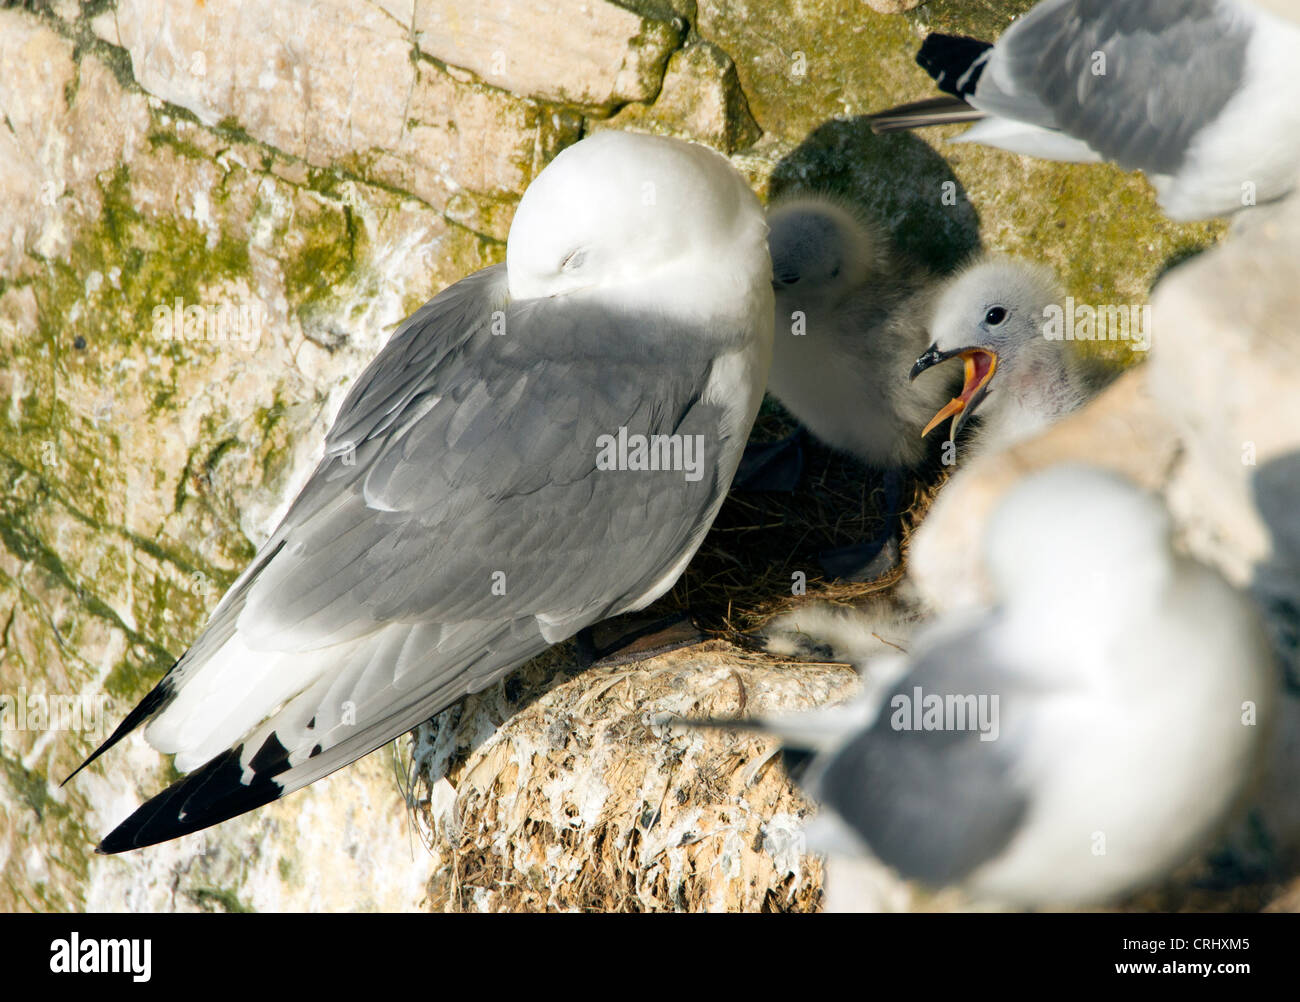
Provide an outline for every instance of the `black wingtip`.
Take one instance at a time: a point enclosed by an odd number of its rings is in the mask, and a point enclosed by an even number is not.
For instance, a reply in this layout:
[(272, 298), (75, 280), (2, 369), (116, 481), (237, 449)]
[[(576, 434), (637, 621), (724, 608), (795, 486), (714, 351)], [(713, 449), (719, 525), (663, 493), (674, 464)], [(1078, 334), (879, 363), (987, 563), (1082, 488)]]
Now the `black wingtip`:
[(993, 47), (991, 43), (964, 36), (933, 33), (927, 36), (916, 56), (916, 62), (932, 77), (939, 88), (949, 94), (964, 98), (974, 93), (988, 53)]
[(253, 774), (250, 782), (244, 783), (245, 768), (241, 763), (242, 745), (224, 752), (149, 800), (105, 837), (96, 848), (95, 853), (109, 855), (162, 843), (207, 828), (271, 802), (283, 795), (285, 788), (273, 778), (289, 767), (287, 751), (273, 733), (249, 763)]
[(876, 135), (938, 125), (976, 121), (985, 117), (985, 113), (974, 108), (960, 98), (945, 96), (905, 104), (868, 116), (867, 120)]
[(782, 765), (790, 779), (797, 783), (801, 783), (811, 763), (816, 757), (817, 753), (813, 750), (787, 745), (782, 745), (780, 755)]
[(173, 686), (169, 677), (165, 676), (127, 716), (104, 742), (71, 773), (60, 784), (60, 789), (68, 783), (84, 769), (125, 737), (143, 722), (165, 706), (171, 699), (173, 692)]

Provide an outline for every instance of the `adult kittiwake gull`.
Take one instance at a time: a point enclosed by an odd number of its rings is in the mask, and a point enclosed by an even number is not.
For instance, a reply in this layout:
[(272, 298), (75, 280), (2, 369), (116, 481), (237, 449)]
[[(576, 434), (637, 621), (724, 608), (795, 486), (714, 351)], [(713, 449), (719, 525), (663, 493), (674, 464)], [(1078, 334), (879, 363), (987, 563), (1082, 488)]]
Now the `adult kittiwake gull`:
[[(756, 725), (778, 734), (801, 767), (800, 782), (824, 809), (809, 830), (809, 843), (832, 853), (868, 853), (904, 876), (932, 886), (959, 886), (975, 899), (1023, 907), (1097, 904), (1159, 881), (1217, 836), (1253, 782), (1266, 747), (1280, 689), (1268, 645), (1251, 603), (1216, 572), (1173, 552), (1169, 515), (1160, 501), (1108, 472), (1066, 464), (1026, 478), (1005, 497), (986, 530), (986, 565), (998, 599), (992, 608), (948, 615), (923, 627), (907, 644), (908, 654), (879, 657), (865, 665), (866, 692), (849, 705)], [(875, 622), (865, 617), (855, 640), (847, 613), (831, 619), (827, 642), (838, 649), (878, 651)]]
[(964, 121), (977, 123), (958, 138), (1037, 157), (1072, 162), (1112, 161), (1128, 170), (1142, 169), (1155, 187), (1163, 210), (1175, 220), (1208, 219), (1279, 198), (1295, 187), (1300, 169), (1300, 77), (1294, 66), (1300, 47), (1300, 25), (1247, 0), (1045, 0), (1010, 26), (995, 44), (958, 36), (930, 34), (916, 58), (949, 96), (902, 106), (872, 117), (877, 132)]
[(568, 147), (535, 179), (518, 204), (503, 263), (451, 285), (410, 317), (354, 383), (326, 438), (325, 455), (270, 537), (219, 603), (199, 638), (88, 761), (92, 761), (136, 727), (186, 775), (138, 809), (103, 840), (99, 852), (119, 852), (178, 837), (258, 807), (344, 767), (592, 623), (651, 603), (673, 585), (697, 549), (724, 499), (761, 400), (770, 364), (773, 308), (766, 226), (761, 206), (739, 173), (718, 153), (683, 141), (608, 131)]
[(937, 372), (909, 385), (908, 372), (930, 342), (929, 321), (941, 279), (917, 263), (904, 259), (888, 239), (848, 204), (817, 193), (775, 198), (768, 209), (776, 309), (773, 362), (768, 389), (814, 436), (878, 469), (920, 468), (930, 452), (917, 430), (957, 389), (956, 381)]
[(961, 391), (939, 410), (917, 434), (926, 435), (948, 418), (953, 418), (948, 441), (955, 443), (969, 420), (978, 412), (979, 426), (972, 438), (960, 447), (963, 459), (981, 452), (1004, 448), (1039, 432), (1083, 404), (1100, 389), (1106, 376), (1088, 369), (1072, 351), (1062, 329), (1059, 338), (1048, 337), (1053, 305), (1061, 311), (1065, 298), (1055, 274), (1047, 267), (1012, 258), (983, 257), (947, 281), (936, 302), (931, 322), (935, 340), (916, 360), (910, 374), (915, 378), (949, 359), (960, 359), (965, 366)]

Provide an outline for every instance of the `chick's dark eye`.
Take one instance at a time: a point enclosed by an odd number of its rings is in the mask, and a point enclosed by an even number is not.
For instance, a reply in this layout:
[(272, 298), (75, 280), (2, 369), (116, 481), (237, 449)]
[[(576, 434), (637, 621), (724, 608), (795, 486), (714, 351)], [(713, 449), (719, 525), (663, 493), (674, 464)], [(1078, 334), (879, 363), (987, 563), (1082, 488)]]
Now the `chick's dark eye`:
[(560, 266), (561, 270), (569, 271), (581, 267), (585, 260), (586, 254), (586, 249), (579, 248), (572, 251), (565, 257)]
[(995, 326), (1000, 325), (1006, 319), (1007, 313), (1006, 309), (999, 306), (990, 308), (986, 313), (985, 322), (990, 325)]

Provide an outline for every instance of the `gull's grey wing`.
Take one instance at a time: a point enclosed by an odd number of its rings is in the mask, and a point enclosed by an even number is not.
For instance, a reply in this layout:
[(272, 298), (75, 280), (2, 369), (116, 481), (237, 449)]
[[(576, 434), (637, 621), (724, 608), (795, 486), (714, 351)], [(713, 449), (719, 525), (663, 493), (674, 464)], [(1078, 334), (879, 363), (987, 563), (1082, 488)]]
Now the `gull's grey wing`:
[(1240, 85), (1245, 69), (1250, 33), (1249, 20), (1225, 0), (1147, 0), (1141, 3), (1110, 0), (1050, 0), (1037, 6), (1003, 34), (981, 76), (971, 103), (997, 115), (1061, 131), (1083, 141), (1098, 153), (1125, 168), (1160, 174), (1176, 173), (1196, 135), (1217, 118)]
[[(382, 622), (574, 616), (607, 612), (634, 600), (670, 567), (728, 485), (718, 483), (719, 409), (700, 400), (711, 368), (701, 338), (629, 336), (629, 330), (652, 328), (659, 320), (629, 315), (615, 325), (605, 313), (542, 299), (500, 310), (503, 335), (492, 334), (492, 310), (484, 310), (462, 342), (435, 352), (422, 380), (392, 389), (399, 377), (373, 378), (338, 419), (346, 434), (330, 433), (328, 455), (276, 532), (286, 549), (260, 573), (238, 622), (254, 643), (315, 647), (360, 635)], [(628, 433), (703, 436), (706, 464), (700, 482), (687, 481), (681, 471), (641, 472), (596, 470), (599, 436), (617, 434), (622, 426)], [(411, 339), (446, 340), (427, 319)], [(372, 427), (381, 429), (353, 443), (355, 452), (341, 450), (346, 435)], [(492, 590), (496, 571), (505, 575), (503, 597)], [(397, 348), (408, 350), (407, 330)]]
[[(557, 300), (507, 301), (504, 270), (494, 267), (455, 284), (412, 316), (358, 380), (328, 435), (326, 455), (252, 566), (222, 601), (210, 625), (148, 699), (155, 725), (203, 672), (249, 691), (248, 701), (200, 723), (235, 731), (228, 749), (144, 806), (104, 842), (104, 852), (145, 845), (209, 825), (305, 785), (372, 750), (586, 625), (636, 605), (667, 585), (702, 538), (728, 486), (719, 465), (726, 448), (719, 404), (704, 399), (712, 365), (703, 338), (664, 329), (661, 316), (610, 313)], [(682, 471), (597, 470), (598, 437), (630, 434), (700, 436), (704, 451), (700, 479), (688, 480)]]
[[(1015, 834), (1031, 802), (1016, 772), (1016, 749), (1023, 737), (1023, 723), (1015, 715), (1025, 712), (1034, 692), (1030, 683), (1000, 668), (986, 640), (987, 630), (960, 633), (924, 653), (884, 699), (875, 722), (810, 770), (809, 793), (844, 819), (880, 859), (906, 876), (937, 886), (957, 882), (1004, 849)], [(924, 695), (998, 696), (999, 734), (995, 740), (981, 741), (978, 729), (895, 730), (896, 695), (913, 702), (917, 686)]]

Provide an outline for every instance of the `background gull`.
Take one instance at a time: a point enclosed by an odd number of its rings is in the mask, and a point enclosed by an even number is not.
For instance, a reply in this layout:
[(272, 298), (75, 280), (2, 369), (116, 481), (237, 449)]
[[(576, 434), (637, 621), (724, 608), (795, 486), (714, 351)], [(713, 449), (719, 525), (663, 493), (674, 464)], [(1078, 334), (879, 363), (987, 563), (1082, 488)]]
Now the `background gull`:
[[(147, 739), (189, 774), (144, 805), (100, 843), (102, 853), (140, 847), (204, 828), (301, 788), (371, 751), (588, 624), (648, 604), (671, 587), (702, 540), (726, 493), (762, 395), (770, 360), (772, 304), (766, 230), (759, 204), (740, 176), (717, 153), (678, 141), (608, 131), (568, 148), (536, 179), (519, 204), (503, 265), (487, 268), (451, 286), (413, 315), (356, 381), (327, 435), (325, 456), (273, 534), (219, 604), (200, 637), (88, 762), (145, 722)], [(678, 471), (598, 470), (599, 437), (628, 433), (702, 436), (705, 462), (698, 481)]]
[[(866, 665), (867, 693), (852, 705), (769, 724), (795, 750), (812, 750), (801, 782), (826, 810), (809, 835), (831, 851), (865, 848), (900, 873), (933, 886), (959, 885), (976, 898), (1024, 906), (1096, 904), (1159, 880), (1214, 838), (1251, 782), (1270, 729), (1278, 687), (1266, 642), (1251, 605), (1215, 572), (1172, 553), (1168, 514), (1158, 501), (1108, 473), (1067, 465), (1028, 478), (1001, 503), (986, 536), (986, 563), (999, 600), (993, 609), (947, 616), (917, 634), (909, 656), (877, 659)], [(918, 691), (945, 697), (999, 697), (993, 728), (902, 729), (897, 714)], [(873, 623), (864, 618), (856, 640), (843, 614), (825, 640), (844, 653), (873, 648)]]
[(1151, 0), (1137, 4), (1108, 0), (1046, 0), (1008, 28), (996, 44), (936, 33), (927, 37), (916, 59), (951, 97), (904, 105), (873, 117), (878, 132), (963, 121), (977, 122), (958, 141), (977, 142), (1032, 156), (1076, 162), (1113, 161), (1128, 170), (1140, 169), (1152, 180), (1166, 214), (1179, 221), (1213, 217), (1283, 196), (1294, 187), (1300, 167), (1300, 79), (1293, 64), (1300, 49), (1300, 25), (1244, 0)]

